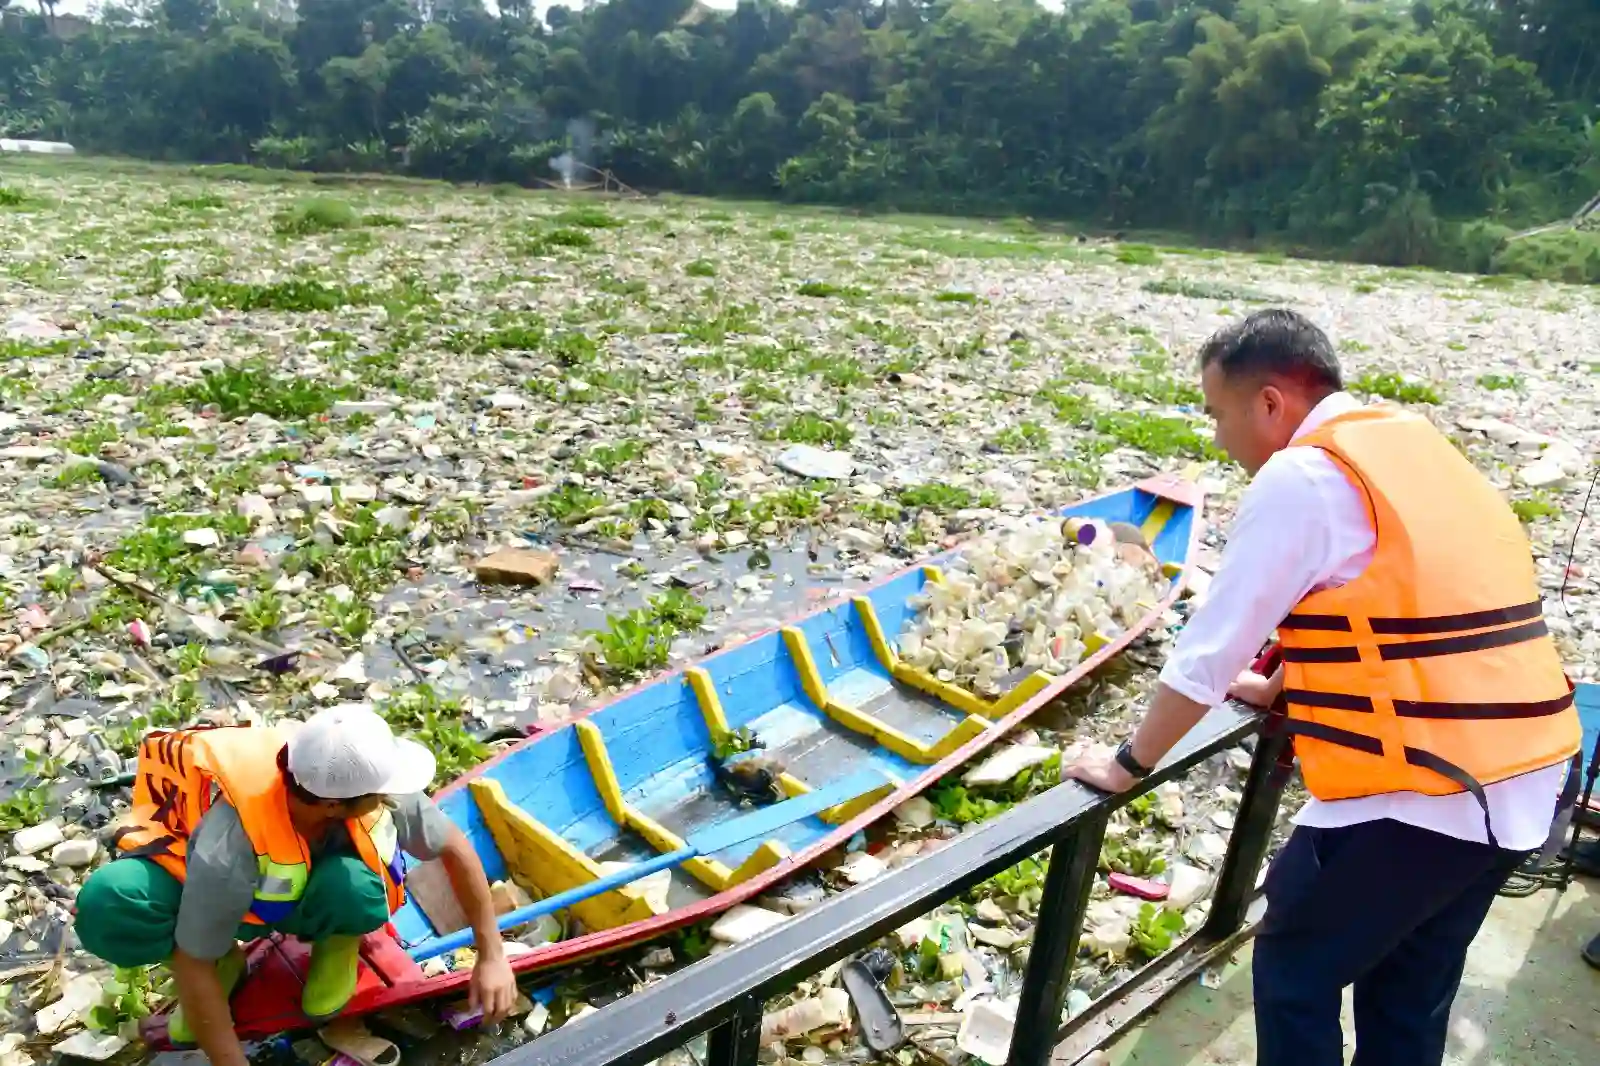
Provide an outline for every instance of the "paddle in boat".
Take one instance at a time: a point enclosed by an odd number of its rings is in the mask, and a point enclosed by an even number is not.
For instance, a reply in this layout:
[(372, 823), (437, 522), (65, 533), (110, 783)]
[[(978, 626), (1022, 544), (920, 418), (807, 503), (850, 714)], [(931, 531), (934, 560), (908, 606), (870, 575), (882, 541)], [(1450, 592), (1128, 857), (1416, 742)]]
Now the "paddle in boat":
[[(899, 659), (897, 637), (914, 615), (908, 602), (955, 560), (960, 547), (880, 581), (853, 596), (622, 693), (510, 748), (442, 789), (434, 799), (475, 845), (491, 881), (511, 880), (537, 901), (501, 915), (502, 930), (560, 913), (572, 935), (527, 949), (510, 960), (518, 973), (557, 970), (706, 920), (765, 893), (967, 762), (1152, 627), (1177, 598), (1201, 528), (1202, 492), (1183, 477), (1162, 476), (1066, 507), (1061, 516), (1136, 526), (1162, 568), (1158, 601), (1113, 639), (1089, 641), (1091, 653), (1066, 674), (1030, 673), (992, 700), (945, 682)], [(358, 990), (343, 1016), (351, 1018), (438, 997), (464, 998), (470, 969), (445, 969), (442, 956), (471, 944), (465, 918), (452, 911), (442, 869), (407, 857), (407, 901), (386, 929), (365, 938)], [(239, 1036), (256, 1038), (308, 1026), (298, 1004), (309, 948), (288, 937), (253, 944), (249, 972), (231, 1000)], [(773, 802), (753, 809), (719, 781), (713, 749), (733, 735), (758, 737), (776, 767)], [(165, 1015), (147, 1019), (146, 1040), (165, 1047)]]

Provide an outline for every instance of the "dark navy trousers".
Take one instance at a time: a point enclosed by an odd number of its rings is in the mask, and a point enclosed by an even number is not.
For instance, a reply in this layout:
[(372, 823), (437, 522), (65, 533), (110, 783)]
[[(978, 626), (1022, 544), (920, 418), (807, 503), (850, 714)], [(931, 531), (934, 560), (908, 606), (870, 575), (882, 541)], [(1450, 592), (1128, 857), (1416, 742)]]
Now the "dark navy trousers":
[(1297, 827), (1269, 870), (1265, 890), (1269, 905), (1253, 948), (1253, 988), (1259, 1066), (1342, 1066), (1341, 989), (1354, 984), (1355, 1066), (1439, 1066), (1443, 1058), (1451, 1006), (1462, 976), (1466, 953), (1505, 878), (1528, 854), (1461, 840), (1389, 819), (1330, 829)]

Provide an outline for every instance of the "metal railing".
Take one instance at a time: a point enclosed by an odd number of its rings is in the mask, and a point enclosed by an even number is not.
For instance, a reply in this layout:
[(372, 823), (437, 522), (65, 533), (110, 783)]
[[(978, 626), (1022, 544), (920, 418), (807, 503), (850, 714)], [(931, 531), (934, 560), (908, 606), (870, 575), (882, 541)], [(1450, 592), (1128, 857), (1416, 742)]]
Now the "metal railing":
[(1137, 971), (1065, 1024), (1063, 1010), (1108, 819), (1113, 812), (1164, 782), (1180, 777), (1200, 762), (1259, 733), (1263, 718), (1235, 703), (1213, 709), (1148, 777), (1127, 793), (1111, 797), (1068, 781), (958, 836), (939, 850), (815, 906), (754, 939), (712, 956), (493, 1060), (491, 1066), (641, 1066), (709, 1031), (705, 1066), (755, 1066), (764, 1002), (1046, 847), (1052, 848), (1023, 981), (1007, 1066), (1071, 1063), (1142, 1018), (1182, 981), (1246, 939), (1259, 915), (1255, 890), (1281, 799), (1283, 775), (1272, 773), (1286, 742), (1281, 737), (1259, 737), (1205, 924), (1171, 951)]

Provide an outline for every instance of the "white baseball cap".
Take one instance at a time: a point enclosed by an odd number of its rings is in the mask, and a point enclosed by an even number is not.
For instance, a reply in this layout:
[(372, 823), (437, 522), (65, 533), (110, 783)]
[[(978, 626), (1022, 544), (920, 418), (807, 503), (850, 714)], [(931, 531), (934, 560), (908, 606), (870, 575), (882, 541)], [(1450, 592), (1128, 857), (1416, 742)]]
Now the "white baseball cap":
[(288, 739), (288, 768), (298, 785), (319, 798), (340, 801), (370, 795), (395, 796), (421, 792), (432, 782), (436, 769), (435, 755), (417, 742), (395, 737), (386, 720), (362, 704), (346, 704), (323, 710), (301, 724)]

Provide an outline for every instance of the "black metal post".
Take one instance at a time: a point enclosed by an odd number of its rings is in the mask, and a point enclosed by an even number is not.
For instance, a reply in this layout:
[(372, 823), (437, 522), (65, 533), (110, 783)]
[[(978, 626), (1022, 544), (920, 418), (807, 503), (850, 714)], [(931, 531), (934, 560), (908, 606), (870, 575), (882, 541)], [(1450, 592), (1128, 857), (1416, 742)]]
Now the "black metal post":
[(756, 1066), (759, 1048), (759, 1040), (763, 1010), (763, 1001), (756, 996), (743, 996), (736, 1001), (734, 1015), (711, 1030), (708, 1039), (707, 1066)]
[(1007, 1066), (1047, 1066), (1057, 1037), (1074, 961), (1077, 955), (1086, 906), (1098, 872), (1098, 861), (1110, 811), (1108, 804), (1080, 821), (1073, 831), (1053, 846), (1017, 1012)]
[(1200, 933), (1205, 939), (1220, 940), (1231, 936), (1242, 927), (1270, 841), (1285, 783), (1274, 770), (1289, 741), (1286, 736), (1260, 735), (1258, 739), (1208, 918)]

